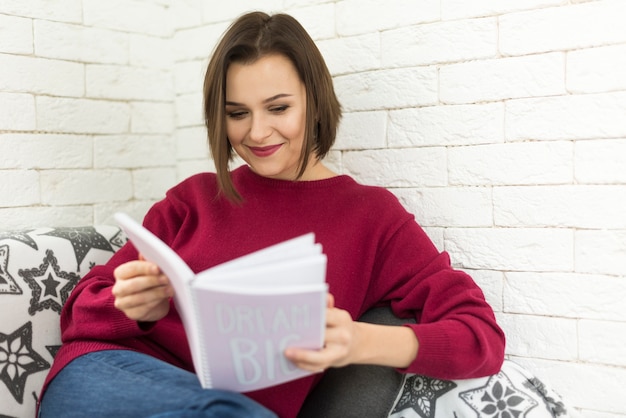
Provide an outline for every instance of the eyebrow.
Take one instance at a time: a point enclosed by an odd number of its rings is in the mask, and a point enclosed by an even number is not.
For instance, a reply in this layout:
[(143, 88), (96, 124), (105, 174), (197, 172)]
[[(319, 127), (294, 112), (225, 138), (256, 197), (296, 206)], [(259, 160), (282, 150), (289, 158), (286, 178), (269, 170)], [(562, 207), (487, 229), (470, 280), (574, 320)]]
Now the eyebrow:
[[(280, 94), (275, 95), (263, 100), (263, 103), (266, 104), (281, 98), (289, 97), (294, 96), (291, 94), (282, 93)], [(244, 106), (244, 104), (236, 102), (231, 101), (227, 101), (226, 100), (225, 105), (230, 106)]]

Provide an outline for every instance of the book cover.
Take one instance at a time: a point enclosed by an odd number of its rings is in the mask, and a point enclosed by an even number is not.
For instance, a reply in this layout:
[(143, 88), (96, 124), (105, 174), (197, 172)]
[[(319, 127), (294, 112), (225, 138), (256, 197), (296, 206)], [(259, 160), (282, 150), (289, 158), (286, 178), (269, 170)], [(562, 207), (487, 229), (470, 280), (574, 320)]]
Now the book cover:
[(287, 382), (312, 374), (296, 367), (284, 357), (283, 352), (287, 347), (318, 349), (323, 346), (327, 286), (325, 282), (326, 258), (312, 233), (280, 243), (195, 274), (169, 246), (126, 214), (118, 213), (115, 218), (137, 250), (148, 260), (155, 263), (169, 277), (175, 292), (174, 301), (186, 331), (196, 372), (203, 387), (247, 392)]

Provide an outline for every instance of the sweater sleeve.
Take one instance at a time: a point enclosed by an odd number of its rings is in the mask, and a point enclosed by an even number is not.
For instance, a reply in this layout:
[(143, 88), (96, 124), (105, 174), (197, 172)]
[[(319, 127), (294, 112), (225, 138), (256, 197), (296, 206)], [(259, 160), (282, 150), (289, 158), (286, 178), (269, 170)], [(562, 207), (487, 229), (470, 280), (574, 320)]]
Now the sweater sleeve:
[[(61, 314), (61, 323), (62, 341), (67, 342), (74, 340), (119, 341), (141, 336), (151, 332), (150, 326), (146, 329), (139, 326), (137, 322), (128, 318), (125, 314), (114, 306), (114, 298), (112, 294), (112, 288), (115, 283), (114, 271), (117, 266), (130, 261), (138, 259), (138, 252), (129, 241), (118, 251), (113, 256), (106, 265), (95, 267), (81, 279), (66, 301)], [(176, 219), (175, 212), (170, 203), (166, 199), (153, 206), (144, 219), (144, 225), (158, 235), (167, 242), (173, 239), (175, 229), (172, 225), (172, 219)]]
[(417, 324), (406, 325), (414, 331), (419, 343), (417, 358), (409, 367), (401, 371), (422, 374), (441, 379), (464, 379), (490, 375), (498, 372), (504, 359), (505, 336), (497, 323), (492, 309), (487, 303), (481, 290), (466, 273), (452, 268), (448, 254), (439, 252), (423, 230), (412, 218), (404, 222), (385, 244), (380, 255), (374, 277), (376, 293), (380, 300), (387, 300), (398, 317), (416, 317)]

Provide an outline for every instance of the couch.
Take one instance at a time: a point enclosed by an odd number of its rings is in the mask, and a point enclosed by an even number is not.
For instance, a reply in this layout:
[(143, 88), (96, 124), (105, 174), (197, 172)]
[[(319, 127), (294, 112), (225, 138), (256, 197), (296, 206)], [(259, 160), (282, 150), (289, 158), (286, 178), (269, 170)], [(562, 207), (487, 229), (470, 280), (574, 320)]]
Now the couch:
[[(59, 316), (63, 304), (81, 277), (95, 265), (105, 263), (127, 240), (117, 226), (104, 225), (86, 227), (42, 228), (0, 232), (0, 417), (33, 418), (42, 383), (60, 345)], [(551, 418), (573, 416), (574, 411), (566, 407), (561, 398), (537, 378), (508, 359), (499, 374), (479, 379), (447, 381), (411, 374), (403, 375), (390, 368), (374, 366), (353, 366), (329, 370), (318, 387), (309, 395), (299, 418), (368, 417), (410, 418), (469, 417), (502, 417)], [(367, 313), (361, 320), (376, 323), (395, 324), (399, 321), (387, 309), (381, 308)]]

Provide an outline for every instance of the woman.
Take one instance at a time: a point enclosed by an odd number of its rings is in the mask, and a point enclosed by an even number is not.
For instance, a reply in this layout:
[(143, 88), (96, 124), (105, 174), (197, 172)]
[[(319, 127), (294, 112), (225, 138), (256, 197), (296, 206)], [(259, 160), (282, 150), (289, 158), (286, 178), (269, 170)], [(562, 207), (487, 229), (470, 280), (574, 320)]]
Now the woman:
[[(324, 59), (305, 30), (290, 16), (252, 13), (240, 17), (226, 32), (216, 48), (207, 69), (204, 88), (206, 126), (217, 174), (201, 174), (191, 177), (169, 191), (165, 199), (151, 207), (143, 224), (178, 252), (195, 272), (313, 230), (328, 257), (327, 280), (330, 290), (324, 348), (318, 351), (288, 348), (284, 355), (300, 368), (315, 371), (352, 364), (378, 364), (444, 379), (472, 378), (497, 373), (503, 361), (504, 337), (479, 287), (463, 272), (452, 270), (446, 253), (439, 253), (427, 236), (391, 193), (381, 188), (358, 185), (352, 178), (334, 173), (321, 162), (333, 144), (341, 112)], [(150, 416), (169, 417), (214, 416), (296, 416), (307, 395), (322, 376), (318, 374), (244, 395), (201, 389), (195, 377), (185, 334), (171, 299), (173, 289), (154, 264), (142, 260), (130, 243), (120, 250), (106, 266), (97, 267), (81, 280), (64, 307), (61, 319), (63, 343), (50, 373), (41, 407), (42, 418), (74, 410), (78, 416)], [(416, 325), (386, 326), (355, 322), (369, 307), (389, 305), (397, 316), (417, 318)], [(230, 172), (228, 166), (236, 152), (247, 164)]]

